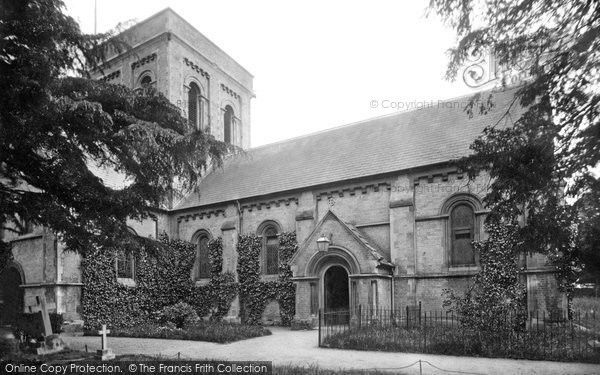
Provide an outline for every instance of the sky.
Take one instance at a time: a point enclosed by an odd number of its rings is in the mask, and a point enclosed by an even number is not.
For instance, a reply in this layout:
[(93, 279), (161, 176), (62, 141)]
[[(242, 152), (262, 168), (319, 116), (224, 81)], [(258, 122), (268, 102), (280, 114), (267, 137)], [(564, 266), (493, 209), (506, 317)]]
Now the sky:
[[(225, 0), (214, 1), (172, 0), (97, 0), (97, 32), (111, 30), (120, 22), (141, 21), (169, 6), (253, 74), (256, 98), (251, 103), (251, 143), (254, 147), (402, 110), (413, 109), (429, 103), (466, 94), (472, 91), (459, 78), (453, 83), (444, 79), (448, 58), (446, 52), (456, 41), (455, 35), (435, 16), (425, 17), (428, 0), (362, 1), (312, 0), (292, 1), (258, 0), (251, 1)], [(67, 12), (77, 20), (84, 32), (94, 33), (94, 0), (66, 0)]]

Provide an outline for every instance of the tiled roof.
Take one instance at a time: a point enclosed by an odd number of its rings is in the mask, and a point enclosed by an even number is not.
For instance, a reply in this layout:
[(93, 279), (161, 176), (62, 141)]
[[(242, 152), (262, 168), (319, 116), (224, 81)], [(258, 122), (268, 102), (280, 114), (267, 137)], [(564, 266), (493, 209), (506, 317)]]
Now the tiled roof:
[[(198, 187), (198, 193), (192, 193), (181, 201), (175, 208), (180, 209), (213, 204), (292, 190), (339, 181), (359, 178), (445, 162), (467, 155), (470, 151), (469, 146), (481, 133), (486, 126), (498, 123), (503, 127), (510, 118), (503, 115), (511, 108), (511, 119), (515, 120), (522, 110), (516, 103), (512, 105), (515, 89), (493, 93), (495, 108), (486, 114), (477, 113), (470, 119), (464, 109), (472, 95), (457, 98), (438, 103), (434, 102), (424, 108), (392, 114), (248, 150), (246, 154), (227, 160), (222, 168), (213, 171), (203, 178)], [(487, 98), (488, 93), (481, 93), (482, 100)]]

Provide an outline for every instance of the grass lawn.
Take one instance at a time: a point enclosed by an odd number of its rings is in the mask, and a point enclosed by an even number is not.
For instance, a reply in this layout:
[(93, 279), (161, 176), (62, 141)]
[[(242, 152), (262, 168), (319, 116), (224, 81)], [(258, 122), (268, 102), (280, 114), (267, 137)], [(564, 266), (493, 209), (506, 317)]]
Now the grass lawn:
[(66, 350), (56, 353), (49, 354), (45, 355), (39, 355), (30, 353), (26, 353), (20, 352), (16, 354), (8, 355), (4, 357), (0, 357), (0, 360), (5, 361), (16, 361), (20, 362), (31, 361), (41, 361), (45, 362), (54, 361), (64, 361), (85, 359), (88, 360), (93, 360), (94, 355), (95, 353), (66, 349)]
[(579, 324), (597, 334), (600, 334), (600, 298), (590, 297), (575, 297), (572, 301), (572, 308), (576, 313), (574, 316), (574, 320)]
[(171, 339), (203, 341), (222, 343), (227, 343), (245, 339), (269, 335), (272, 333), (269, 330), (260, 326), (252, 326), (219, 322), (201, 322), (192, 326), (181, 329), (163, 326), (153, 323), (124, 328), (111, 328), (111, 336), (118, 337), (153, 338)]
[(592, 313), (600, 314), (600, 298), (590, 297), (575, 297), (572, 301), (572, 309), (575, 311), (580, 311), (583, 313)]
[(600, 362), (600, 351), (587, 343), (597, 337), (593, 332), (568, 327), (564, 325), (542, 326), (532, 330), (489, 332), (484, 333), (457, 326), (439, 326), (416, 327), (412, 328), (371, 326), (334, 334), (324, 338), (323, 346), (332, 348), (377, 351), (426, 353), (448, 355), (486, 357), (493, 357), (563, 361)]

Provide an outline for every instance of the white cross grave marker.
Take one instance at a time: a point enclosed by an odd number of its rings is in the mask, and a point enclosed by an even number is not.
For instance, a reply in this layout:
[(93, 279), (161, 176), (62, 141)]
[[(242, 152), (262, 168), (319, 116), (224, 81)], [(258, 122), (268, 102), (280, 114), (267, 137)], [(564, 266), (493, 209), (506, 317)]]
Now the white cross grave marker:
[(112, 351), (112, 350), (108, 348), (107, 341), (107, 334), (111, 332), (108, 330), (106, 324), (102, 324), (102, 329), (98, 332), (102, 337), (102, 348), (96, 351), (96, 358), (102, 360), (107, 360), (114, 359), (115, 355)]
[(102, 325), (102, 330), (98, 331), (99, 334), (102, 335), (102, 350), (104, 350), (108, 349), (107, 346), (107, 334), (110, 333), (110, 330), (107, 330), (105, 324)]

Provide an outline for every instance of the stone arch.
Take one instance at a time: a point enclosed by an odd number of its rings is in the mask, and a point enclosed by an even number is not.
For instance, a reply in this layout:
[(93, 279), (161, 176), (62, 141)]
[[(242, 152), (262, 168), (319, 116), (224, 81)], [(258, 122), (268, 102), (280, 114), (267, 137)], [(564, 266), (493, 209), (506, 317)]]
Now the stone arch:
[(269, 219), (264, 221), (257, 227), (256, 233), (257, 235), (262, 236), (265, 231), (266, 230), (270, 227), (274, 227), (279, 235), (282, 231), (282, 226), (277, 220), (273, 219)]
[(150, 81), (149, 80), (148, 84), (153, 84), (156, 82), (156, 78), (154, 72), (151, 70), (146, 70), (144, 71), (138, 75), (135, 86), (137, 88), (142, 88), (143, 81), (147, 80), (149, 77)]
[(483, 209), (483, 205), (478, 197), (470, 193), (462, 192), (458, 192), (453, 194), (445, 200), (440, 209), (440, 215), (448, 215), (454, 206), (461, 203), (467, 203), (471, 205), (475, 211), (480, 211)]
[(204, 236), (208, 237), (209, 240), (212, 240), (213, 238), (212, 234), (208, 230), (204, 229), (198, 229), (192, 236), (190, 242), (195, 243), (202, 237)]
[(361, 273), (359, 263), (355, 256), (348, 250), (340, 246), (334, 246), (330, 246), (328, 251), (324, 252), (317, 252), (308, 260), (305, 270), (305, 275), (315, 277), (315, 276), (322, 277), (328, 268), (335, 265), (339, 265), (346, 269), (349, 275)]
[(186, 90), (189, 90), (189, 88), (192, 83), (196, 84), (199, 88), (201, 94), (206, 96), (207, 90), (207, 89), (200, 79), (193, 75), (187, 75), (184, 80), (184, 86)]
[(20, 286), (25, 283), (25, 279), (23, 270), (20, 264), (15, 262), (10, 262), (7, 267), (0, 274), (0, 287), (1, 295), (0, 295), (2, 303), (0, 305), (0, 320), (6, 323), (11, 323), (15, 322), (19, 314), (23, 312), (24, 300), (24, 291)]
[(5, 269), (13, 268), (19, 273), (22, 283), (22, 284), (26, 284), (26, 280), (25, 273), (21, 264), (15, 261), (10, 261)]
[(220, 108), (221, 108), (223, 112), (227, 106), (231, 106), (234, 111), (234, 113), (238, 118), (240, 115), (240, 107), (239, 103), (235, 102), (228, 98), (226, 98), (221, 101), (221, 105)]

